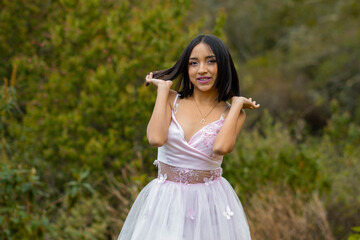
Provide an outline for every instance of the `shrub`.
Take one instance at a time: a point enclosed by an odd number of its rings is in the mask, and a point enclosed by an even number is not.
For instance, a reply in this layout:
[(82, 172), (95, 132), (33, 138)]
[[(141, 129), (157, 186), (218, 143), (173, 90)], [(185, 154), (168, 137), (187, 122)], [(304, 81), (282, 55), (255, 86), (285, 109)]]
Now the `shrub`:
[(250, 198), (246, 201), (245, 208), (248, 217), (253, 239), (263, 240), (261, 239), (291, 240), (332, 240), (334, 239), (331, 233), (330, 226), (327, 219), (326, 210), (323, 204), (317, 194), (312, 195), (310, 199), (305, 199), (299, 194), (286, 187), (282, 188), (271, 186), (265, 186)]
[(45, 196), (40, 187), (42, 184), (34, 168), (30, 169), (21, 166), (15, 167), (11, 167), (2, 163), (0, 165), (0, 223), (0, 239), (38, 239), (43, 237), (45, 232), (51, 230), (51, 226), (46, 215), (46, 210), (40, 205), (38, 205), (38, 201)]

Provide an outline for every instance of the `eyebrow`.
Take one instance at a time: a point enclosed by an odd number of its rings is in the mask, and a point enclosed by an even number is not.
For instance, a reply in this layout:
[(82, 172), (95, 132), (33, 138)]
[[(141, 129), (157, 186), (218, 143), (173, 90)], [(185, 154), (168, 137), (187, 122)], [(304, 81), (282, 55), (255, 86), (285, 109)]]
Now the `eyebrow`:
[[(207, 56), (206, 59), (211, 58), (216, 58), (215, 55), (209, 55), (211, 56)], [(199, 58), (193, 57), (191, 58), (188, 59), (190, 60), (196, 60)]]

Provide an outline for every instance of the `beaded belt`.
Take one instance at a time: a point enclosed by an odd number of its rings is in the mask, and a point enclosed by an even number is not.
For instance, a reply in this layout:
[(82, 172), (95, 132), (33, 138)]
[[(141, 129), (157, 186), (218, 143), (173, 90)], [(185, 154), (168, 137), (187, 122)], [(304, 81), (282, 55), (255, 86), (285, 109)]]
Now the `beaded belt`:
[(222, 173), (222, 167), (214, 170), (200, 170), (184, 168), (172, 166), (161, 162), (155, 159), (154, 163), (158, 168), (158, 182), (165, 182), (166, 180), (174, 182), (177, 182), (185, 184), (189, 184), (204, 183), (207, 185), (212, 184), (215, 179), (221, 177)]

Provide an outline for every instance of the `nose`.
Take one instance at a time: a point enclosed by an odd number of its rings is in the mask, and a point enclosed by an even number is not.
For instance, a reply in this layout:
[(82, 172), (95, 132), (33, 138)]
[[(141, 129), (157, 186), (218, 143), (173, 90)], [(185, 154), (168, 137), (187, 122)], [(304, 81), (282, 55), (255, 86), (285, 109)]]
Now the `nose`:
[(199, 65), (198, 74), (202, 74), (201, 75), (207, 72), (207, 67), (205, 63), (200, 63)]

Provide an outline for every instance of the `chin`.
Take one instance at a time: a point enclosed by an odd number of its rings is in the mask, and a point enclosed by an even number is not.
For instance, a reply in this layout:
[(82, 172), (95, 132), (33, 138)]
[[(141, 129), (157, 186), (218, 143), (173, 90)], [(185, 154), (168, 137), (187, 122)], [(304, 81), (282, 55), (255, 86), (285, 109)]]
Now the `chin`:
[(203, 86), (205, 87), (199, 87), (198, 89), (202, 92), (212, 92), (216, 90), (211, 86), (205, 86), (207, 87)]

